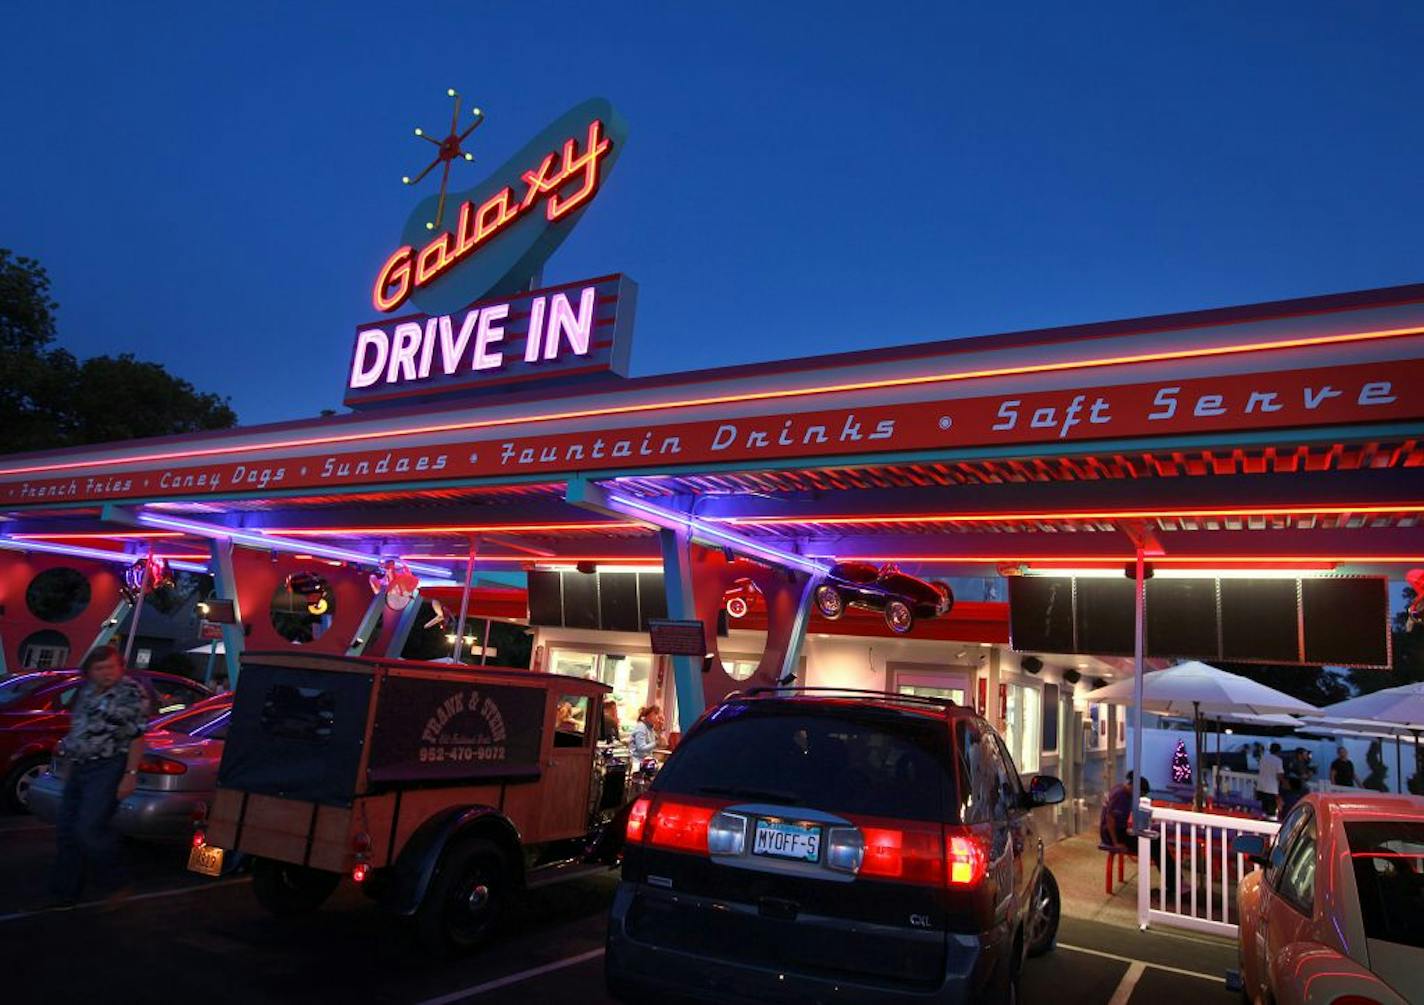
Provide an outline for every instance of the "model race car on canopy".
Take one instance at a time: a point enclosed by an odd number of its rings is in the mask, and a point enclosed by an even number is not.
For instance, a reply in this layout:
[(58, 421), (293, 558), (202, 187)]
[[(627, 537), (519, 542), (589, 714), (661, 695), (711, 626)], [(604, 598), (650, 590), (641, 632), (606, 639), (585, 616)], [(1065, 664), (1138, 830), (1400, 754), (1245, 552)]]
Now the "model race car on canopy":
[(930, 582), (902, 572), (894, 564), (876, 565), (864, 562), (842, 562), (832, 567), (824, 582), (816, 587), (814, 597), (817, 609), (827, 620), (838, 620), (849, 606), (882, 611), (889, 629), (899, 634), (909, 633), (917, 618), (930, 618), (946, 614), (953, 606), (953, 595), (948, 585), (942, 582)]

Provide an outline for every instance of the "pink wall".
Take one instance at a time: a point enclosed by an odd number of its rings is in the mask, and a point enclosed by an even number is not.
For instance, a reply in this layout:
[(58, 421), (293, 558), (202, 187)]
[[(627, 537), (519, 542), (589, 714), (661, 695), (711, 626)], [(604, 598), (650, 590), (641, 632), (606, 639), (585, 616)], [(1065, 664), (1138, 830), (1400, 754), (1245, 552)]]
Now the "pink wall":
[[(3, 644), (6, 667), (13, 674), (21, 669), (22, 644), (32, 633), (46, 629), (56, 630), (67, 637), (70, 647), (69, 665), (77, 665), (99, 631), (103, 621), (112, 613), (120, 598), (119, 587), (123, 566), (69, 557), (6, 551), (0, 553), (0, 605), (4, 606), (0, 619), (0, 640)], [(74, 569), (87, 577), (92, 588), (88, 607), (70, 620), (56, 623), (41, 621), (31, 613), (26, 603), (26, 591), (31, 581), (44, 570), (63, 567)]]

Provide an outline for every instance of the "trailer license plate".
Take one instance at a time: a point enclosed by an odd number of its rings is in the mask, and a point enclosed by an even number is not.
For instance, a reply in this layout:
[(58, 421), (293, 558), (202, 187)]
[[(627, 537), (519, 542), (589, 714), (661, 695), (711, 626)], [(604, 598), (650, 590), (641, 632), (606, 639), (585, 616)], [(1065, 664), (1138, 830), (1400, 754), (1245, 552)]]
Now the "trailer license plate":
[(221, 875), (224, 858), (224, 849), (207, 844), (191, 848), (188, 865), (189, 870), (208, 876), (217, 877)]
[(752, 854), (813, 862), (819, 861), (821, 827), (803, 824), (757, 820)]

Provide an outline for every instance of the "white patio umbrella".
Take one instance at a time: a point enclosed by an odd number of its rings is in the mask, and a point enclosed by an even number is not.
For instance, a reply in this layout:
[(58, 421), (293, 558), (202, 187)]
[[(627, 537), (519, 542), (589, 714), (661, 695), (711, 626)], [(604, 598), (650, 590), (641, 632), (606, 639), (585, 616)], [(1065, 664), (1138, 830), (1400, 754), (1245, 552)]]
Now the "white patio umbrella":
[[(1262, 715), (1319, 713), (1318, 708), (1260, 683), (1197, 661), (1188, 661), (1163, 670), (1145, 674), (1143, 681), (1144, 709), (1166, 715), (1190, 715), (1195, 725), (1197, 762), (1200, 766), (1201, 741), (1200, 720), (1203, 713), (1211, 715)], [(1084, 700), (1129, 705), (1133, 702), (1134, 681), (1126, 679), (1088, 693)], [(1197, 771), (1194, 803), (1201, 806), (1201, 772)]]
[(1424, 730), (1424, 683), (1414, 683), (1377, 691), (1320, 708), (1314, 713), (1322, 722), (1333, 723), (1342, 722), (1352, 727), (1394, 732), (1396, 737), (1396, 791), (1405, 792), (1405, 781), (1402, 771), (1402, 758), (1398, 736), (1399, 728), (1413, 735), (1417, 765), (1419, 737)]

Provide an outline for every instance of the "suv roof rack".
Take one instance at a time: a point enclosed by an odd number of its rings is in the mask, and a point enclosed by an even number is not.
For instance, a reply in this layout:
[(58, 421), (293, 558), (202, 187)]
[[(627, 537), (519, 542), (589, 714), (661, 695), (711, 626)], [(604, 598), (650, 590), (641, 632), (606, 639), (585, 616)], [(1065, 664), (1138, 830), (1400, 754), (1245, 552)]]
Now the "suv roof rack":
[(723, 700), (727, 701), (736, 698), (762, 698), (788, 694), (810, 694), (814, 696), (827, 696), (844, 695), (867, 700), (877, 700), (889, 703), (926, 705), (946, 711), (963, 707), (952, 699), (927, 696), (901, 694), (876, 690), (844, 687), (795, 685), (779, 686), (768, 686), (764, 685), (729, 693)]

